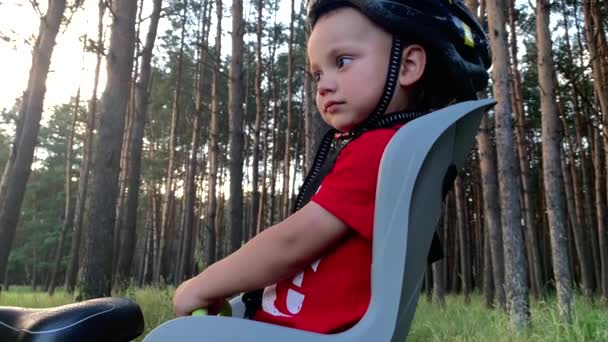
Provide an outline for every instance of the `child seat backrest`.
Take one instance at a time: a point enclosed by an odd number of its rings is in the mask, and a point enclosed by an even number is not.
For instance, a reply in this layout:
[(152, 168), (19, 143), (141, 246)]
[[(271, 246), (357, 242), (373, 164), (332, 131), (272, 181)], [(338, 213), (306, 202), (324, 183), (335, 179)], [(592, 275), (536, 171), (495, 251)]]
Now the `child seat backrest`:
[(427, 256), (441, 211), (443, 179), (450, 167), (461, 168), (473, 144), (483, 112), (495, 104), (494, 100), (487, 99), (456, 104), (428, 114), (403, 126), (390, 141), (383, 155), (380, 166), (375, 210), (372, 273), (372, 296), (370, 306), (365, 316), (352, 330), (362, 329), (361, 333), (377, 341), (405, 341), (413, 318), (427, 263)]

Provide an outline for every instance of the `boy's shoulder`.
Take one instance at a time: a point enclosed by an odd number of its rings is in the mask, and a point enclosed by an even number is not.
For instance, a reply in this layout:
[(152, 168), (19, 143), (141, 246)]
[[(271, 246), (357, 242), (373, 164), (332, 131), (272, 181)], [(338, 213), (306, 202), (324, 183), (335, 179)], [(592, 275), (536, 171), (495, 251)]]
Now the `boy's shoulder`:
[(366, 132), (356, 139), (351, 142), (348, 146), (352, 146), (352, 148), (359, 149), (361, 148), (366, 149), (371, 149), (382, 148), (382, 152), (386, 145), (402, 125), (395, 125), (390, 127), (374, 129)]
[(365, 163), (375, 163), (379, 161), (386, 147), (391, 139), (400, 127), (400, 125), (390, 127), (375, 129), (366, 132), (346, 145), (342, 151), (341, 151), (339, 159), (357, 160), (356, 164)]

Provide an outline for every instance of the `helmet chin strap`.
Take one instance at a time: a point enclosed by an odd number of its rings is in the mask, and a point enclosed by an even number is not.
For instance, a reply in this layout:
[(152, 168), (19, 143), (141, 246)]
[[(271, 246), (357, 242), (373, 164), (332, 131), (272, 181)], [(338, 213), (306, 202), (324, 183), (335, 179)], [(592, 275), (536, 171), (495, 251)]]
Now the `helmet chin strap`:
[(403, 44), (400, 38), (393, 36), (392, 45), (390, 53), (389, 66), (382, 96), (377, 105), (375, 110), (366, 121), (372, 119), (376, 116), (383, 115), (388, 107), (395, 91), (398, 80), (403, 48)]
[(376, 120), (381, 116), (384, 115), (390, 103), (397, 86), (398, 79), (403, 49), (403, 44), (400, 38), (393, 36), (391, 49), (389, 59), (389, 65), (387, 75), (384, 86), (382, 95), (378, 103), (373, 111), (365, 120), (352, 130), (348, 132), (342, 132), (336, 133), (335, 138), (340, 139), (349, 138), (357, 135), (367, 127), (372, 122)]

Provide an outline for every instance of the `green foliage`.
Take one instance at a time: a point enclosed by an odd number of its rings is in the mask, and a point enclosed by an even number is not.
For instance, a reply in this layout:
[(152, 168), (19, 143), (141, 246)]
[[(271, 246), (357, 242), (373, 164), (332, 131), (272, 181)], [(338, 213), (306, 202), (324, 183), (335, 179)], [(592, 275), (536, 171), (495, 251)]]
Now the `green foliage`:
[(12, 143), (10, 137), (2, 133), (1, 129), (0, 131), (0, 169), (2, 169), (3, 170), (7, 160), (8, 160)]
[(4, 137), (9, 138), (13, 137), (17, 119), (19, 107), (15, 104), (14, 108), (8, 109), (4, 109), (0, 110), (0, 132)]
[[(23, 284), (31, 282), (36, 271), (38, 281), (45, 282), (51, 270), (53, 257), (63, 220), (65, 201), (64, 183), (65, 179), (65, 164), (67, 148), (67, 138), (71, 124), (74, 106), (70, 103), (54, 107), (52, 116), (44, 123), (40, 130), (38, 146), (36, 156), (28, 183), (20, 219), (8, 264), (9, 278), (13, 284)], [(78, 163), (75, 157), (75, 163), (72, 169), (72, 180), (78, 176)], [(80, 107), (80, 118), (84, 117), (85, 109)], [(78, 157), (77, 149), (74, 156)], [(2, 154), (2, 149), (0, 149), (0, 159)], [(75, 141), (80, 140), (77, 136)]]

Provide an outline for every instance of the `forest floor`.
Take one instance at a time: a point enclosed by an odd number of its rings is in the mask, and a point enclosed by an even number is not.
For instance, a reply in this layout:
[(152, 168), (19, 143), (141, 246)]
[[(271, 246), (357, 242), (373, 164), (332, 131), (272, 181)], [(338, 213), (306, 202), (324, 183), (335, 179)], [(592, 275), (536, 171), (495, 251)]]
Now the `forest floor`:
[[(466, 305), (462, 296), (446, 296), (446, 305), (443, 309), (429, 303), (425, 298), (421, 297), (408, 341), (412, 342), (429, 341), (510, 341), (608, 341), (608, 306), (602, 304), (598, 301), (593, 303), (580, 296), (575, 296), (574, 311), (575, 317), (572, 326), (563, 325), (559, 320), (555, 299), (551, 298), (546, 301), (531, 300), (532, 328), (524, 334), (515, 335), (510, 332), (508, 315), (501, 310), (486, 308), (483, 298), (479, 293), (471, 296), (471, 303)], [(131, 298), (140, 305), (145, 317), (145, 335), (155, 327), (168, 320), (174, 318), (171, 302), (173, 289), (129, 289), (122, 295)], [(57, 292), (52, 297), (43, 292), (34, 292), (25, 287), (13, 287), (8, 291), (0, 293), (0, 306), (47, 307), (56, 306), (73, 302), (73, 297), (61, 291)]]

